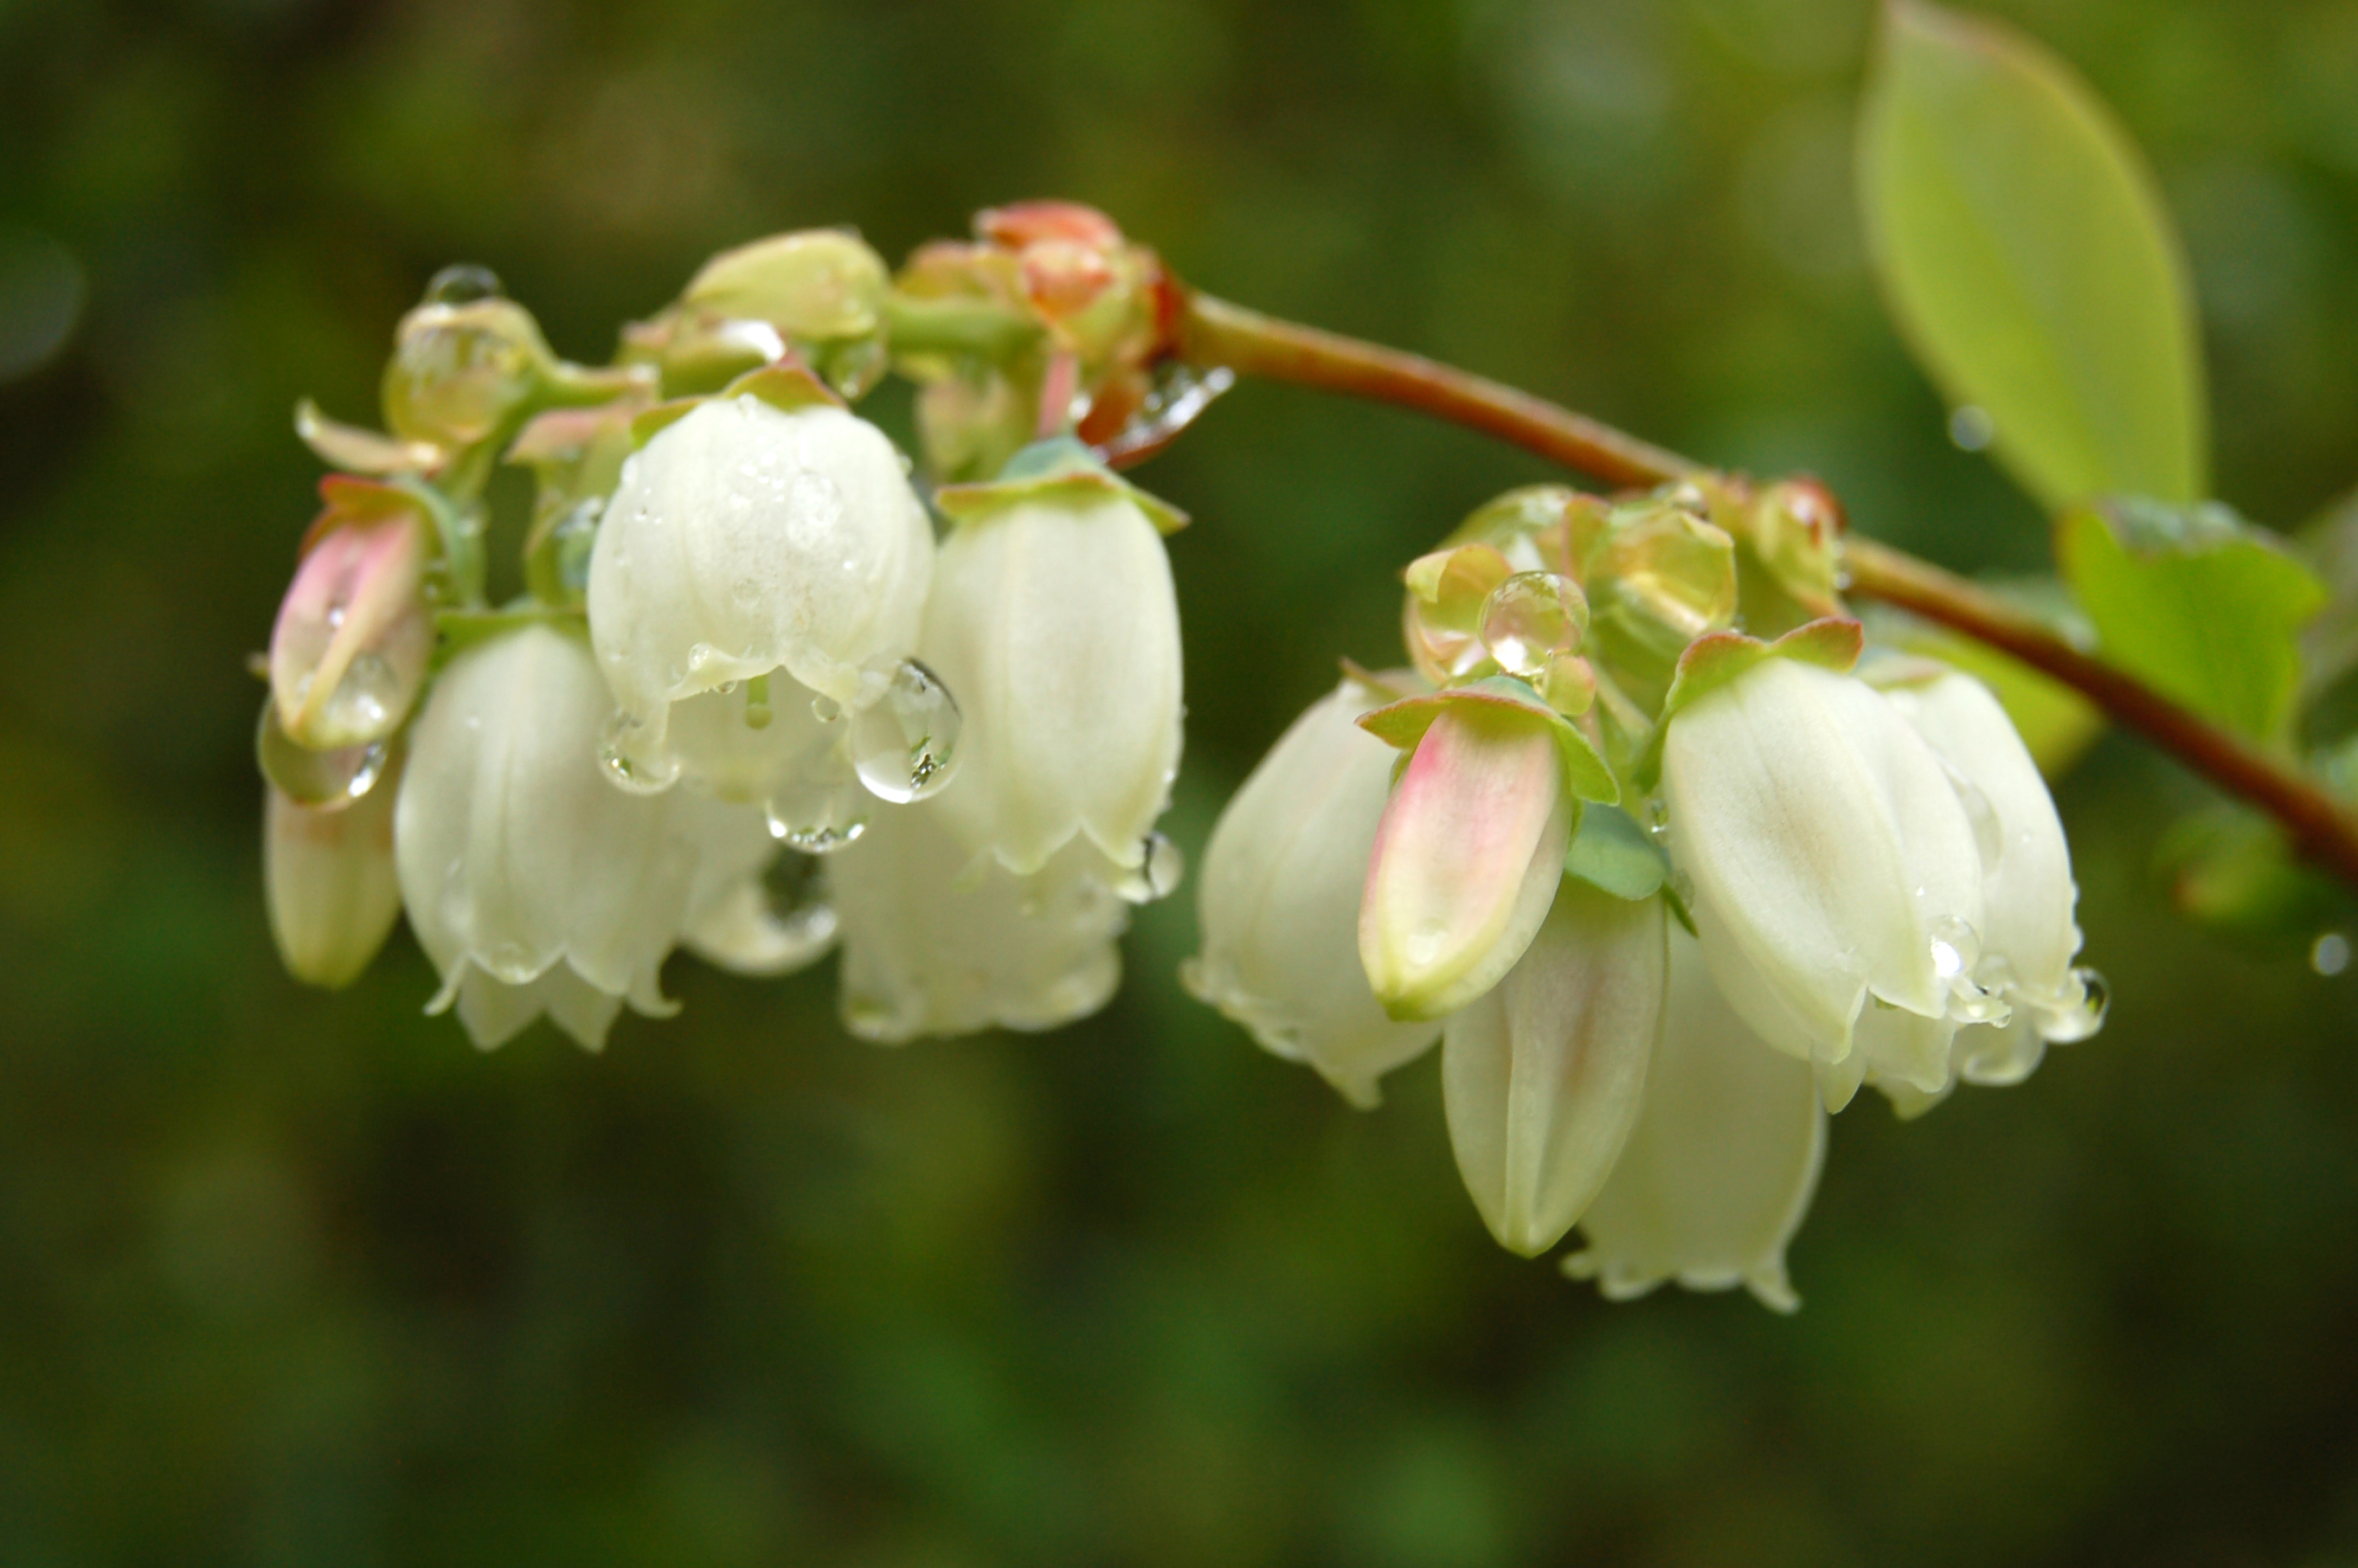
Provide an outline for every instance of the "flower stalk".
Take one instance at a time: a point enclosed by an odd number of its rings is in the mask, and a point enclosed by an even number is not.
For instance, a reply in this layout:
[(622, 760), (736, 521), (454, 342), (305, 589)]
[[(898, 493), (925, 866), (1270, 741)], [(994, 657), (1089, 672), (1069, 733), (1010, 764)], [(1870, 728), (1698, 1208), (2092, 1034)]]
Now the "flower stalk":
[[(2358, 815), (2320, 783), (2066, 641), (2048, 626), (1961, 577), (1881, 543), (1848, 535), (1841, 546), (1845, 591), (1905, 609), (2000, 651), (2066, 685), (2216, 785), (2276, 818), (2306, 859), (2358, 889)], [(1267, 316), (1203, 294), (1171, 277), (1165, 284), (1178, 304), (1172, 333), (1174, 354), (1200, 369), (1219, 368), (1393, 404), (1478, 430), (1604, 481), (1643, 488), (1710, 472), (1704, 465), (1532, 395), (1417, 355)], [(1125, 466), (1155, 454), (1168, 440), (1120, 452)]]

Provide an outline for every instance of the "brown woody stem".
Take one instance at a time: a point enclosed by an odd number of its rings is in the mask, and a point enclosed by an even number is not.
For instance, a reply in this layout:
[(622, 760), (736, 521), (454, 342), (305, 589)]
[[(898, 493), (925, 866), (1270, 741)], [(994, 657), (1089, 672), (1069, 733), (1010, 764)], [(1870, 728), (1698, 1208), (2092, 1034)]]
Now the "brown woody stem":
[[(2065, 641), (2043, 622), (1964, 579), (1876, 541), (1852, 535), (1844, 542), (1849, 592), (1892, 604), (1982, 642), (2063, 683), (2216, 784), (2277, 819), (2305, 858), (2358, 889), (2358, 816), (2318, 782)], [(1514, 388), (1412, 354), (1259, 314), (1189, 289), (1176, 282), (1175, 350), (1188, 362), (1394, 404), (1476, 429), (1608, 483), (1642, 488), (1706, 470), (1701, 464)]]

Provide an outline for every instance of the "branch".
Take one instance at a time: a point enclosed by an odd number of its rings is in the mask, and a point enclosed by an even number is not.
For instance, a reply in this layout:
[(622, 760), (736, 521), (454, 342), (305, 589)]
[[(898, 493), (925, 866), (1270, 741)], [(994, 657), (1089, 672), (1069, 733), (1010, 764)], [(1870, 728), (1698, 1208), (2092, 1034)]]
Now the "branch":
[[(1892, 603), (1982, 642), (2061, 682), (2203, 776), (2278, 820), (2304, 857), (2358, 889), (2358, 816), (2322, 785), (2115, 668), (2073, 647), (2043, 623), (1964, 579), (1875, 541), (1851, 535), (1843, 544), (1850, 592)], [(1650, 486), (1704, 470), (1703, 465), (1516, 389), (1412, 354), (1260, 315), (1172, 281), (1179, 305), (1174, 333), (1178, 354), (1189, 362), (1391, 403), (1485, 432), (1596, 479), (1623, 486)]]

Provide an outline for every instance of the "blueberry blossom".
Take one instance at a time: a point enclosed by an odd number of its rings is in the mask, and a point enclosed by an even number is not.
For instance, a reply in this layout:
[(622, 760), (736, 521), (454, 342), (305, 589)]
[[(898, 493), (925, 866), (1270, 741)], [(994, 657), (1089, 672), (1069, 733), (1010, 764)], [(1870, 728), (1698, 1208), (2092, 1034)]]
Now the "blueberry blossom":
[(1637, 1117), (1606, 1181), (1578, 1219), (1587, 1245), (1562, 1264), (1569, 1278), (1595, 1280), (1608, 1299), (1629, 1300), (1669, 1280), (1700, 1291), (1745, 1285), (1763, 1304), (1786, 1312), (1799, 1304), (1787, 1276), (1784, 1252), (1807, 1211), (1824, 1154), (1826, 1120), (1811, 1067), (1759, 1040), (1720, 994), (1693, 940), (1675, 932), (1670, 935), (1670, 979), (1659, 1043), (1650, 1058)]
[(784, 676), (844, 711), (860, 711), (882, 697), (915, 642), (933, 565), (932, 531), (890, 440), (833, 401), (806, 374), (763, 372), (657, 429), (628, 461), (601, 522), (590, 562), (586, 602), (599, 664), (621, 712), (611, 743), (617, 777), (650, 789), (670, 784), (682, 765), (670, 733), (673, 706), (707, 693)]
[[(1379, 1076), (1428, 1050), (1440, 1033), (1438, 1022), (1396, 1020), (1388, 1015), (1369, 987), (1357, 942), (1357, 915), (1397, 753), (1355, 721), (1396, 694), (1354, 675), (1299, 716), (1222, 811), (1205, 854), (1199, 883), (1201, 949), (1182, 971), (1189, 990), (1248, 1029), (1265, 1050), (1311, 1065), (1356, 1107), (1378, 1104)], [(1374, 678), (1390, 686), (1413, 686), (1416, 677), (1405, 671)]]
[(611, 704), (589, 649), (573, 635), (538, 624), (513, 632), (459, 654), (441, 675), (415, 726), (395, 813), (395, 858), (410, 925), (444, 982), (433, 1010), (455, 1004), (472, 1038), (485, 1048), (503, 1043), (545, 1010), (586, 1047), (599, 1048), (623, 1001), (653, 1016), (674, 1011), (658, 988), (658, 970), (686, 916), (698, 851), (673, 821), (668, 801), (614, 789), (597, 762), (598, 738)]
[(1167, 803), (1182, 745), (1182, 666), (1178, 608), (1162, 536), (1184, 519), (1098, 466), (1076, 444), (1061, 440), (1029, 449), (994, 484), (945, 487), (937, 500), (953, 524), (942, 545), (922, 642), (923, 657), (957, 696), (964, 711), (959, 785), (943, 795), (946, 816), (963, 842), (1020, 875), (1036, 871), (1067, 844), (1083, 838), (1117, 869), (1155, 881), (1153, 824)]

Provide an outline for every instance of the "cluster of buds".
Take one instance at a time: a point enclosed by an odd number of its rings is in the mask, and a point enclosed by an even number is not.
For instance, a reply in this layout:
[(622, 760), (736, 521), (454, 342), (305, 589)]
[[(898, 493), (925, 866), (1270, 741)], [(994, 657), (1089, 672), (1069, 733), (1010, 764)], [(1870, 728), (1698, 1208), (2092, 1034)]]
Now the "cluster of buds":
[(1772, 1307), (1794, 1304), (1783, 1255), (1813, 1192), (1829, 1116), (1870, 1084), (1914, 1116), (1962, 1082), (2017, 1083), (2051, 1044), (2086, 1037), (2102, 1021), (2102, 983), (2072, 964), (2080, 945), (2068, 851), (2045, 784), (1988, 690), (1944, 666), (1867, 649), (1834, 595), (1836, 514), (1818, 486), (1713, 480), (1613, 501), (1545, 486), (1502, 496), (1408, 569), (1403, 633), (1412, 667), (1375, 676), (1357, 669), (1293, 726), (1231, 803), (1212, 837), (1201, 885), (1203, 947), (1186, 979), (1276, 1054), (1308, 1063), (1357, 1106), (1376, 1104), (1378, 1078), (1441, 1041), (1448, 1127), (1467, 1191), (1501, 1245), (1537, 1256), (1580, 1226), (1588, 1242), (1563, 1268), (1620, 1299), (1672, 1279), (1696, 1289), (1745, 1285)]
[[(665, 312), (626, 330), (618, 365), (596, 370), (557, 361), (527, 314), (476, 268), (447, 273), (402, 326), (385, 383), (384, 435), (299, 413), (303, 435), (336, 468), (273, 634), (258, 752), (268, 784), (265, 879), (282, 956), (298, 979), (341, 986), (362, 971), (404, 911), (471, 1038), (495, 1046), (543, 1014), (594, 1050), (622, 1009), (668, 1013), (659, 971), (676, 946), (745, 974), (784, 974), (840, 945), (846, 1024), (878, 1041), (1069, 1022), (1110, 996), (1128, 908), (1176, 884), (1177, 852), (1156, 832), (1181, 750), (1180, 630), (1163, 536), (1184, 519), (1115, 476), (1059, 423), (1040, 428), (986, 479), (922, 493), (892, 439), (850, 407), (897, 352), (891, 274), (855, 235), (831, 231), (780, 236), (717, 256)], [(1109, 293), (1056, 275), (1052, 246), (1032, 261), (1044, 303), (1018, 302), (1011, 364), (1029, 353), (1044, 310), (1099, 384), (1132, 351), (1109, 340)], [(493, 605), (486, 590), (484, 481), (499, 460), (530, 469), (536, 482), (519, 597)]]

